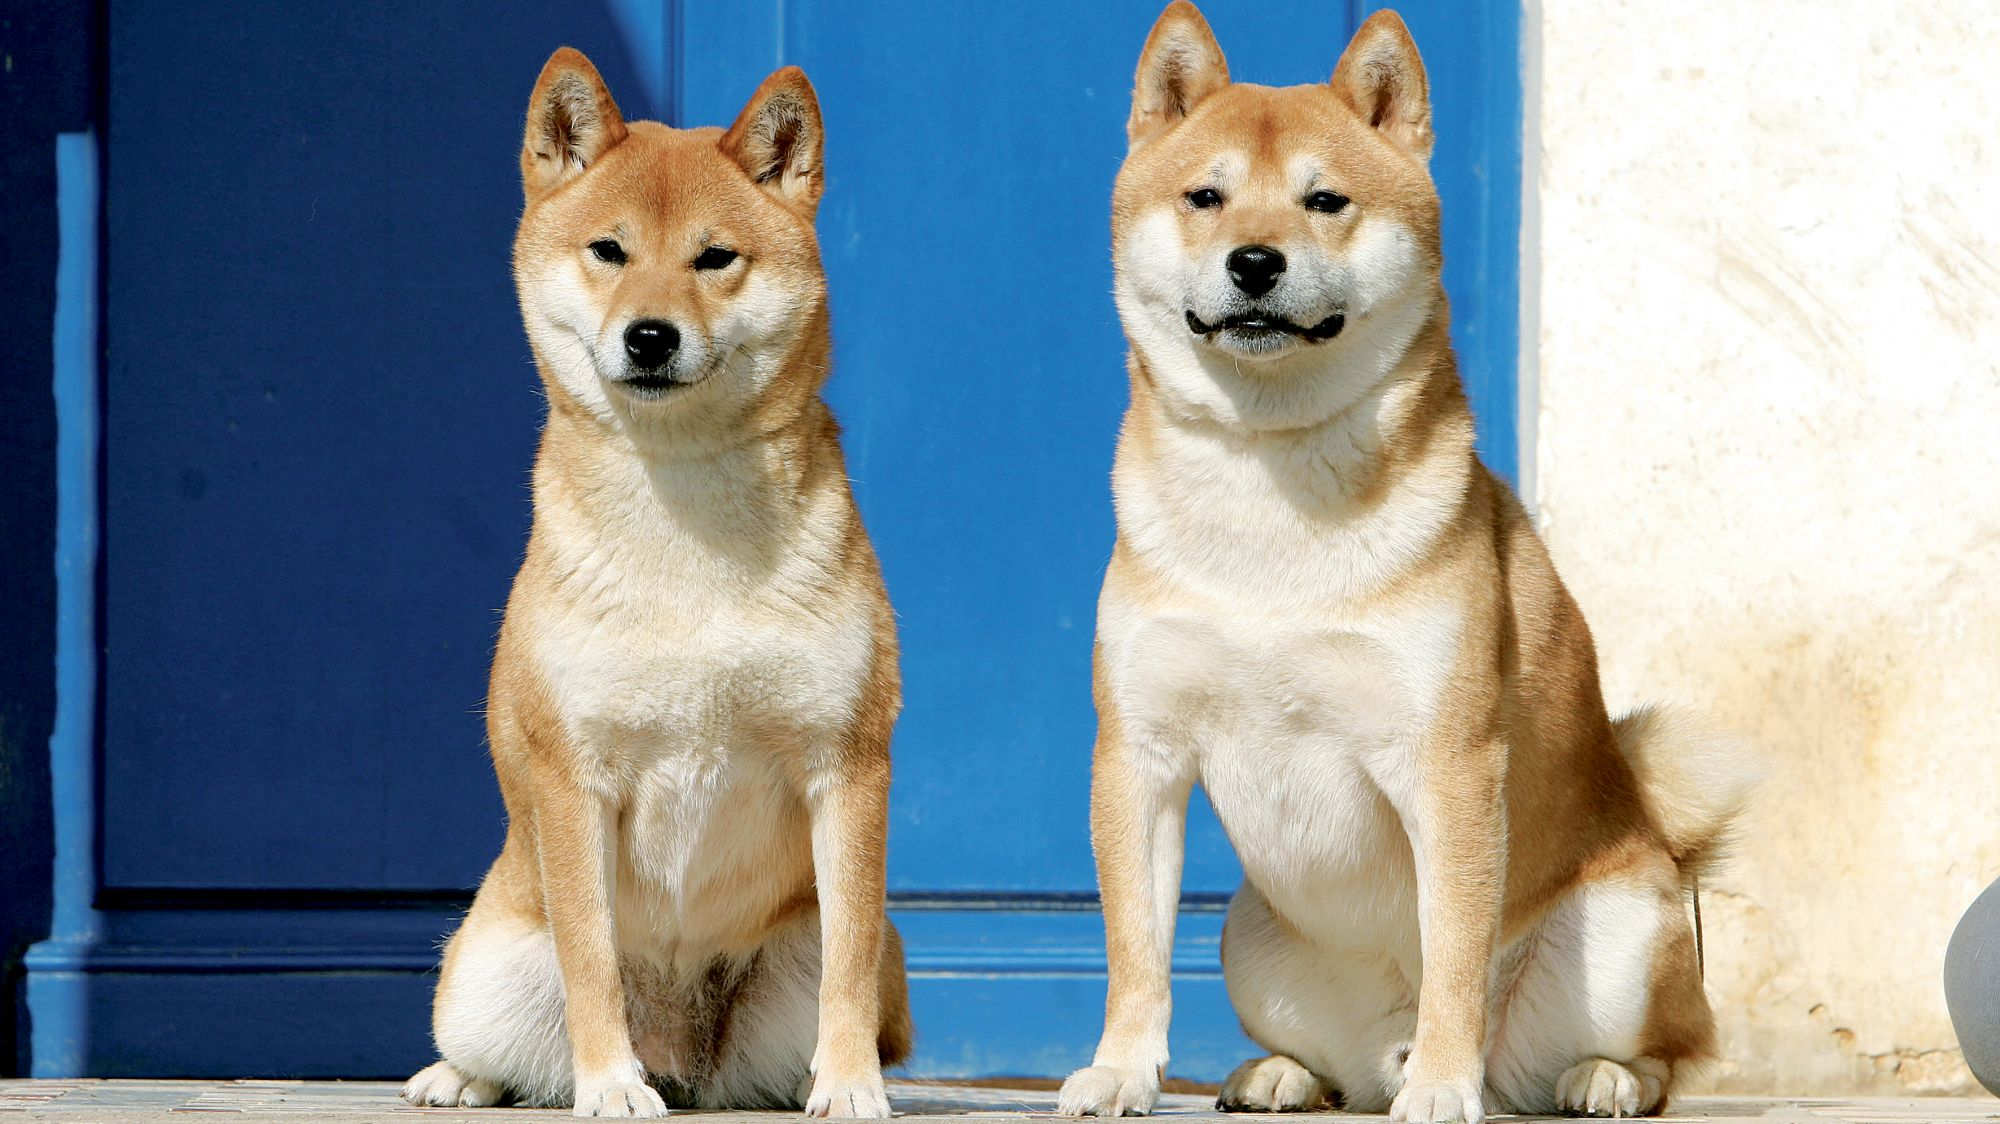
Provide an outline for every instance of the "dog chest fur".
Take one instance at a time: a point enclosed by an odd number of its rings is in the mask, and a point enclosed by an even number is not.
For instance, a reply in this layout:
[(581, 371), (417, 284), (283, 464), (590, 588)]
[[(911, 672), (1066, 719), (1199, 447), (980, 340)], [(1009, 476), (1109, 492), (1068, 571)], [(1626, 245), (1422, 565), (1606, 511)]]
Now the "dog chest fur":
[(690, 605), (662, 592), (660, 605), (625, 603), (565, 613), (539, 631), (535, 650), (567, 729), (605, 779), (649, 773), (664, 762), (731, 751), (750, 753), (773, 741), (794, 747), (837, 735), (851, 720), (874, 655), (870, 618), (861, 604), (833, 617), (782, 616), (761, 600), (694, 598)]
[(1448, 532), (1467, 486), (1463, 466), (1444, 457), (1420, 463), (1384, 489), (1362, 484), (1381, 440), (1378, 428), (1412, 409), (1417, 383), (1394, 381), (1332, 423), (1308, 434), (1240, 437), (1201, 423), (1155, 424), (1148, 442), (1121, 448), (1117, 475), (1119, 514), (1132, 568), (1148, 575), (1139, 582), (1115, 565), (1099, 616), (1106, 676), (1131, 738), (1199, 776), (1251, 879), (1282, 914), (1366, 948), (1414, 945), (1415, 917), (1410, 848), (1396, 812), (1416, 798), (1415, 746), (1437, 717), (1462, 644), (1462, 610), (1452, 599), (1387, 597), (1385, 591)]
[(1199, 778), (1250, 878), (1281, 914), (1321, 932), (1336, 931), (1348, 945), (1400, 951), (1416, 937), (1410, 849), (1395, 808), (1415, 799), (1415, 744), (1434, 719), (1459, 640), (1457, 612), (1447, 603), (1330, 617), (1244, 610), (1257, 599), (1246, 590), (1228, 600), (1183, 593), (1167, 606), (1148, 606), (1109, 595), (1099, 618), (1106, 678), (1131, 745), (1165, 771)]
[(674, 956), (696, 957), (750, 941), (811, 877), (808, 818), (802, 788), (814, 761), (830, 757), (855, 714), (875, 658), (873, 606), (862, 596), (847, 596), (832, 561), (843, 528), (838, 510), (770, 510), (753, 489), (708, 477), (703, 485), (672, 479), (649, 481), (663, 490), (686, 484), (681, 507), (635, 502), (616, 541), (587, 534), (553, 497), (543, 508), (551, 535), (548, 563), (540, 569), (554, 588), (524, 608), (535, 662), (573, 745), (584, 782), (619, 809), (619, 923), (626, 947), (670, 944)]

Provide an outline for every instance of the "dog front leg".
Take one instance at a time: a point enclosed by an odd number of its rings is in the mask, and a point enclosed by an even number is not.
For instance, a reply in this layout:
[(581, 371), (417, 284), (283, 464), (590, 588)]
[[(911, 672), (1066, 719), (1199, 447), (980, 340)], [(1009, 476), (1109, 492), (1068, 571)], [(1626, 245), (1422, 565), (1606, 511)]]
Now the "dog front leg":
[(1171, 1016), (1171, 956), (1179, 902), (1187, 806), (1192, 788), (1192, 774), (1154, 755), (1133, 753), (1118, 737), (1113, 723), (1100, 705), (1100, 736), (1093, 762), (1091, 827), (1105, 924), (1109, 981), (1104, 1030), (1091, 1066), (1071, 1074), (1060, 1091), (1058, 1113), (1073, 1116), (1145, 1115), (1156, 1105), (1168, 1053), (1168, 1033)]
[(616, 944), (614, 892), (617, 866), (616, 811), (606, 800), (579, 787), (556, 766), (539, 770), (534, 816), (542, 889), (564, 989), (566, 1025), (572, 1049), (575, 1116), (663, 1117), (667, 1110), (660, 1096), (648, 1084), (632, 1043)]
[(806, 1112), (813, 1117), (886, 1118), (890, 1113), (879, 1053), (889, 774), (886, 742), (861, 760), (845, 762), (808, 783), (813, 857), (821, 921), (822, 960), (818, 1033)]
[(1417, 792), (1403, 816), (1412, 846), (1417, 878), (1421, 968), (1416, 1030), (1404, 1070), (1405, 1082), (1391, 1106), (1392, 1119), (1419, 1124), (1462, 1121), (1477, 1124), (1484, 1119), (1484, 1056), (1491, 967), (1501, 919), (1506, 867), (1506, 823), (1502, 791), (1507, 753), (1500, 742), (1428, 746), (1419, 764)]

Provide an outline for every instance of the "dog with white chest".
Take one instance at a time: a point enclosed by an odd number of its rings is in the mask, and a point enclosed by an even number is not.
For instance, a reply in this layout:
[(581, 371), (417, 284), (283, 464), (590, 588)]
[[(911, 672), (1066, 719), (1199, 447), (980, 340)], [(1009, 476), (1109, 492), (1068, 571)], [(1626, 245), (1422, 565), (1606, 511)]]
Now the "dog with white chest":
[(1654, 1114), (1714, 1045), (1687, 907), (1688, 884), (1746, 801), (1755, 773), (1737, 747), (1662, 713), (1607, 714), (1589, 630), (1516, 497), (1480, 463), (1448, 332), (1427, 74), (1400, 18), (1380, 11), (1363, 24), (1325, 84), (1277, 89), (1231, 82), (1221, 49), (1197, 9), (1179, 0), (1161, 15), (1142, 53), (1112, 214), (1117, 301), (1130, 345), (1130, 396), (1113, 475), (1119, 534), (1099, 605), (1092, 817), (1111, 973), (1104, 1032), (1093, 1063), (1064, 1083), (1059, 1108), (1072, 1116), (1149, 1112), (1167, 1057), (1170, 967), (1187, 805), (1194, 784), (1204, 786), (1246, 870), (1226, 920), (1222, 966), (1245, 1031), (1268, 1052), (1230, 1075), (1219, 1102), (1227, 1110), (1292, 1111), (1333, 1104), (1410, 1121), (1480, 1121), (1488, 1111)]
[(818, 1116), (883, 1118), (890, 1112), (881, 1069), (907, 1055), (911, 1038), (902, 950), (884, 909), (890, 731), (900, 706), (895, 627), (877, 561), (853, 503), (833, 417), (819, 395), (831, 359), (825, 286), (813, 221), (824, 185), (821, 118), (813, 88), (795, 67), (771, 75), (727, 131), (625, 121), (592, 64), (568, 48), (548, 60), (530, 99), (521, 166), (526, 200), (513, 255), (520, 305), (549, 404), (533, 478), (533, 533), (508, 602), (491, 676), (487, 733), (509, 819), (506, 841), (445, 953), (433, 1009), (439, 1061), (410, 1079), (403, 1096), (414, 1104), (450, 1107), (513, 1103), (570, 1107), (579, 1116), (656, 1117), (673, 1107), (799, 1108)]

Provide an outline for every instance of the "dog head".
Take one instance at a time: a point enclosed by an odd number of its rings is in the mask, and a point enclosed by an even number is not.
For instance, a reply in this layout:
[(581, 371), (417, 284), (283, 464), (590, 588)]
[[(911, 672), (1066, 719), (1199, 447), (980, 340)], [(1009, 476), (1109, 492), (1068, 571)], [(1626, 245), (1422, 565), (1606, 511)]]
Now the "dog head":
[(1129, 125), (1130, 151), (1117, 179), (1112, 215), (1118, 303), (1132, 345), (1165, 391), (1196, 411), (1259, 428), (1311, 425), (1360, 397), (1394, 367), (1440, 299), (1439, 204), (1426, 166), (1432, 143), (1427, 81), (1415, 44), (1394, 12), (1378, 11), (1359, 29), (1325, 85), (1274, 88), (1231, 82), (1222, 51), (1196, 7), (1177, 0), (1158, 19), (1139, 62)]
[(810, 395), (823, 378), (825, 337), (825, 291), (813, 220), (823, 186), (821, 120), (815, 92), (801, 70), (788, 66), (767, 78), (729, 129), (676, 130), (654, 122), (625, 122), (596, 68), (579, 52), (564, 47), (549, 58), (531, 95), (521, 162), (526, 204), (515, 244), (515, 277), (528, 333), (552, 396), (562, 396), (602, 419), (636, 432), (691, 438)]

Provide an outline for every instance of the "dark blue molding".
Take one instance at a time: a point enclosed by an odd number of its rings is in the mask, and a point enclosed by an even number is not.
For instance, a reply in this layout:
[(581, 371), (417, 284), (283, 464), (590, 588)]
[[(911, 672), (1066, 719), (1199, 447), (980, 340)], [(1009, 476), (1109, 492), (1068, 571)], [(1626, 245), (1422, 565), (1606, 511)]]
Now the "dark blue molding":
[[(440, 941), (457, 923), (464, 903), (331, 901), (318, 906), (261, 907), (246, 895), (227, 905), (102, 910), (92, 942), (49, 942), (35, 950), (37, 979), (60, 981), (71, 1024), (89, 1031), (74, 1038), (65, 1076), (401, 1077), (429, 1060), (428, 1009)], [(1102, 922), (1092, 904), (1059, 899), (1039, 909), (1028, 899), (949, 905), (945, 895), (916, 895), (921, 904), (891, 909), (905, 940), (920, 1045), (906, 1072), (921, 1076), (1048, 1076), (1087, 1063), (1101, 1025), (1105, 978)], [(1220, 975), (1221, 914), (1213, 902), (1197, 901), (1181, 915), (1175, 947), (1174, 1075), (1215, 1080), (1248, 1055)]]
[[(427, 1010), (434, 978), (424, 973), (356, 970), (344, 972), (180, 973), (100, 973), (90, 992), (95, 1030), (90, 1072), (107, 1077), (305, 1078), (402, 1079), (432, 1059)], [(918, 1077), (1050, 1077), (1089, 1063), (1103, 1019), (1104, 977), (1079, 973), (913, 972), (910, 993), (917, 1030), (916, 1052), (899, 1073)], [(1242, 1037), (1219, 977), (1176, 977), (1170, 1076), (1214, 1081), (1258, 1050)]]
[(89, 974), (72, 967), (88, 958), (101, 932), (93, 900), (97, 880), (96, 765), (99, 522), (100, 408), (98, 379), (100, 220), (99, 150), (94, 132), (61, 133), (56, 140), (59, 246), (54, 331), (54, 391), (57, 413), (57, 584), (56, 715), (50, 743), (54, 830), (53, 906), (49, 939), (32, 946), (25, 957), (33, 1077), (83, 1074), (91, 1048)]
[[(92, 910), (89, 940), (47, 941), (33, 950), (36, 971), (55, 974), (221, 972), (225, 973), (386, 971), (424, 973), (435, 968), (442, 939), (457, 926), (467, 901), (328, 900), (309, 904), (298, 897), (261, 902), (254, 893), (209, 903)], [(1105, 957), (1103, 928), (1094, 895), (1020, 896), (992, 899), (942, 894), (897, 896), (889, 908), (905, 939), (912, 972), (1002, 974), (1103, 974)], [(1202, 895), (1183, 902), (1175, 949), (1175, 971), (1198, 976), (1216, 976), (1224, 902)]]

